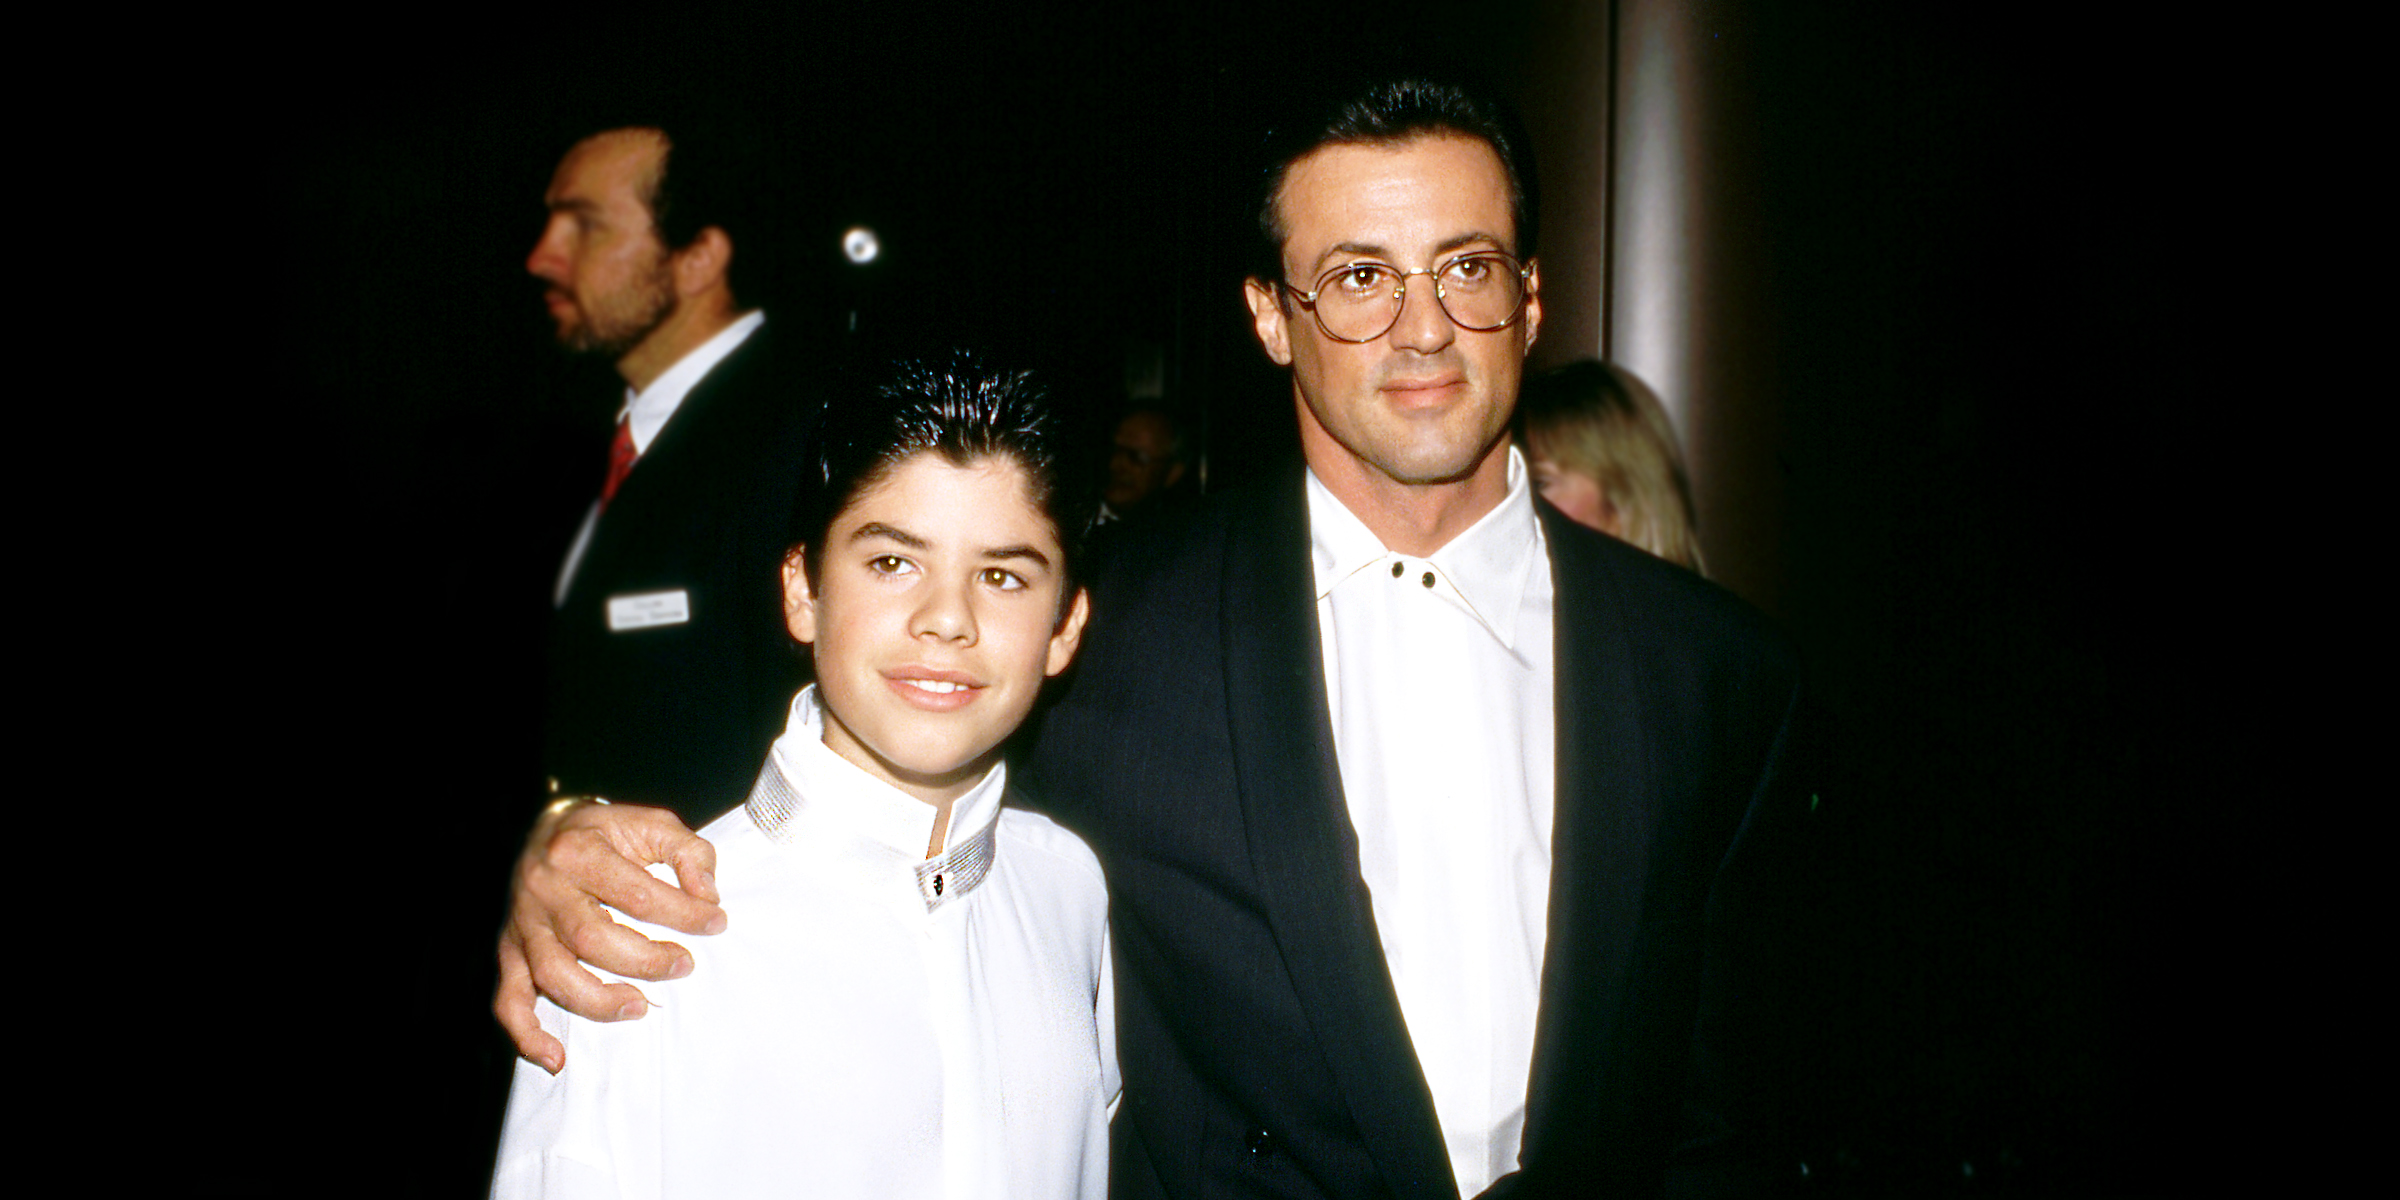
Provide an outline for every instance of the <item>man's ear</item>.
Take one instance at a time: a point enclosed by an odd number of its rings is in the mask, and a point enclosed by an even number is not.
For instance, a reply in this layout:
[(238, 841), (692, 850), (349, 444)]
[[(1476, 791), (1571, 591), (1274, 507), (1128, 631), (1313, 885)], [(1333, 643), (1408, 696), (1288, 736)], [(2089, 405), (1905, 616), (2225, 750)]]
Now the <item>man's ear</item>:
[(1045, 672), (1046, 676), (1056, 676), (1070, 665), (1079, 646), (1081, 635), (1089, 616), (1089, 594), (1087, 589), (1078, 588), (1066, 614), (1050, 641)]
[(1244, 282), (1245, 299), (1253, 315), (1255, 332), (1271, 360), (1282, 366), (1291, 366), (1292, 356), (1288, 335), (1289, 319), (1280, 302), (1279, 286), (1252, 276)]
[(805, 546), (795, 545), (787, 553), (781, 567), (786, 624), (791, 636), (801, 643), (812, 645), (816, 638), (816, 604), (808, 581), (804, 564)]
[(697, 296), (725, 283), (734, 248), (730, 238), (721, 228), (710, 226), (702, 229), (690, 244), (672, 253), (671, 262), (677, 293), (684, 296)]
[(1525, 330), (1525, 347), (1528, 354), (1537, 337), (1542, 315), (1539, 268), (1537, 261), (1528, 264), (1530, 272), (1526, 280), (1527, 294), (1522, 320)]

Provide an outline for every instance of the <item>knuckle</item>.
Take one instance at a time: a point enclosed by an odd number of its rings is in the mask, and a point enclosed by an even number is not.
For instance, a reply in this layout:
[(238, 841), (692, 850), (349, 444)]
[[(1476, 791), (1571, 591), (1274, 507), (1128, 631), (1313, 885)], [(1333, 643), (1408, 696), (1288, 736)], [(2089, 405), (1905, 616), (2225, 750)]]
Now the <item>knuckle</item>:
[(540, 868), (540, 877), (556, 886), (573, 887), (572, 881), (600, 876), (622, 858), (605, 839), (589, 831), (562, 834), (552, 840)]
[(558, 959), (537, 959), (533, 964), (531, 981), (533, 991), (549, 997), (567, 1007), (576, 1007), (572, 1001), (598, 985), (597, 981), (578, 966), (572, 958)]
[(657, 944), (614, 921), (589, 921), (568, 931), (562, 943), (565, 954), (583, 963), (602, 964), (609, 970), (630, 974), (638, 974), (647, 969), (657, 950)]
[(560, 929), (560, 942), (564, 949), (578, 959), (588, 960), (597, 951), (606, 945), (605, 928), (612, 923), (582, 920), (569, 922)]

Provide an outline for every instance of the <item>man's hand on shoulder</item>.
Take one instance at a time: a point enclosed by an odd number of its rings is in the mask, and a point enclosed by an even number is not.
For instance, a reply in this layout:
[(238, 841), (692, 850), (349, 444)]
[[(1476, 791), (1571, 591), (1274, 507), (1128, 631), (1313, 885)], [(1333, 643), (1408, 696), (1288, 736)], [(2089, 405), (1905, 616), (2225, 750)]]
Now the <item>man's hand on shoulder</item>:
[[(530, 833), (515, 872), (510, 915), (501, 932), (494, 1013), (523, 1056), (555, 1074), (564, 1064), (564, 1046), (540, 1027), (534, 1008), (536, 990), (569, 1012), (597, 1021), (636, 1019), (647, 1013), (647, 999), (630, 983), (605, 983), (583, 968), (584, 961), (629, 979), (664, 980), (689, 975), (694, 962), (682, 945), (654, 941), (613, 920), (605, 904), (638, 919), (700, 936), (722, 932), (727, 924), (714, 878), (715, 849), (665, 809), (570, 798), (549, 805)], [(651, 863), (672, 863), (681, 887), (670, 887), (644, 869)]]

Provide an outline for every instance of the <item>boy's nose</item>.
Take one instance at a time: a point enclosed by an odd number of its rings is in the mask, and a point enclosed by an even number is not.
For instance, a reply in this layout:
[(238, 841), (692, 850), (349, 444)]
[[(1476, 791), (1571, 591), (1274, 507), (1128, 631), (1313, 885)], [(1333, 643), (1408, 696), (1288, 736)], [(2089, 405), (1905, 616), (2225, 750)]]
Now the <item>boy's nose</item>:
[(936, 636), (942, 640), (973, 644), (976, 633), (972, 607), (961, 589), (934, 588), (916, 614), (916, 634)]

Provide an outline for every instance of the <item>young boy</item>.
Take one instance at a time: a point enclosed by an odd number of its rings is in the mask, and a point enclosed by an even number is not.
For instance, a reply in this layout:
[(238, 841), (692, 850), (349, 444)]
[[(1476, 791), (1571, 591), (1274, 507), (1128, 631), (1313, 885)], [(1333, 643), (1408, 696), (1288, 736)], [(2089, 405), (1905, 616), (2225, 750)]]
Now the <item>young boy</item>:
[(568, 1045), (569, 1066), (558, 1076), (518, 1063), (493, 1188), (494, 1197), (1102, 1197), (1106, 1187), (1107, 1120), (1116, 1092), (1103, 877), (1089, 849), (1043, 817), (1004, 807), (1000, 745), (1026, 716), (1044, 680), (1068, 666), (1089, 610), (1074, 558), (1094, 506), (1060, 419), (1039, 384), (961, 356), (936, 364), (902, 364), (880, 389), (829, 405), (818, 462), (822, 482), (782, 573), (790, 630), (812, 649), (818, 682), (800, 693), (746, 803), (701, 831), (716, 847), (728, 932), (695, 942), (690, 976), (646, 988), (656, 1010), (639, 1022), (588, 1024), (542, 1001), (543, 1025)]

